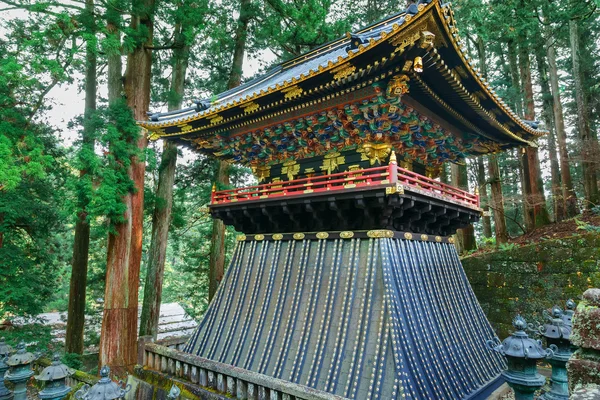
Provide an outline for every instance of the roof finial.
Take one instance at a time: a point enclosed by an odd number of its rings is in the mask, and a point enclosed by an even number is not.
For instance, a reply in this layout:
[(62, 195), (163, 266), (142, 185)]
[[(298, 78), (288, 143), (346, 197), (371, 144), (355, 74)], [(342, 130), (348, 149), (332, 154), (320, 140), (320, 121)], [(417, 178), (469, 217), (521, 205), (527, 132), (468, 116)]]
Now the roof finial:
[(392, 163), (397, 163), (397, 160), (396, 155), (394, 150), (392, 150), (389, 161), (390, 165)]
[(212, 192), (216, 192), (216, 183), (213, 183), (212, 188)]

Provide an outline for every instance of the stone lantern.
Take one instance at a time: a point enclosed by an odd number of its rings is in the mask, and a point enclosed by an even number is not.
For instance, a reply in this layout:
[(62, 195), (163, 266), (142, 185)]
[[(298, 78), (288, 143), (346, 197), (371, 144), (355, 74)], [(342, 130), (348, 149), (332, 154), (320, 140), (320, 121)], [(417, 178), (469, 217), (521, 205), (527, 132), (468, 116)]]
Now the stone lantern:
[(66, 385), (66, 378), (72, 375), (74, 372), (60, 361), (60, 357), (58, 354), (54, 356), (52, 364), (44, 369), (35, 379), (39, 381), (45, 382), (45, 387), (38, 395), (41, 400), (62, 400), (70, 393), (72, 389)]
[(569, 396), (567, 373), (566, 364), (572, 354), (572, 350), (570, 340), (571, 326), (565, 323), (565, 316), (562, 311), (558, 306), (554, 306), (550, 316), (547, 316), (549, 322), (539, 328), (540, 333), (544, 336), (547, 346), (551, 348), (554, 352), (553, 356), (548, 359), (552, 367), (552, 375), (551, 379), (552, 383), (551, 390), (543, 395), (542, 399), (549, 400), (568, 400)]
[(125, 395), (126, 395), (132, 387), (128, 384), (124, 389), (121, 384), (111, 381), (110, 376), (110, 368), (107, 366), (103, 366), (100, 372), (101, 379), (94, 386), (84, 385), (80, 390), (75, 393), (75, 398), (79, 400), (108, 400), (123, 399)]
[(13, 400), (13, 393), (7, 389), (4, 383), (4, 376), (9, 367), (6, 363), (13, 349), (5, 343), (5, 339), (4, 337), (0, 339), (0, 400)]
[(181, 391), (176, 385), (173, 385), (168, 395), (167, 396), (167, 400), (178, 400), (180, 395)]
[(17, 347), (17, 352), (11, 356), (9, 358), (6, 362), (10, 368), (4, 378), (15, 385), (14, 394), (14, 400), (27, 400), (27, 383), (34, 374), (32, 367), (32, 363), (37, 359), (37, 356), (31, 353), (26, 351), (26, 346), (22, 340)]
[(563, 320), (565, 324), (566, 325), (572, 327), (572, 319), (577, 305), (572, 299), (568, 299), (566, 303), (566, 309), (563, 313)]
[(486, 343), (490, 349), (503, 355), (507, 360), (508, 369), (502, 373), (503, 376), (509, 385), (514, 391), (516, 400), (533, 400), (535, 391), (541, 388), (545, 382), (545, 378), (537, 372), (537, 361), (541, 359), (552, 357), (553, 351), (549, 349), (544, 349), (539, 340), (535, 340), (529, 337), (525, 331), (527, 327), (527, 323), (519, 314), (513, 321), (514, 332), (501, 343), (495, 342), (490, 340)]

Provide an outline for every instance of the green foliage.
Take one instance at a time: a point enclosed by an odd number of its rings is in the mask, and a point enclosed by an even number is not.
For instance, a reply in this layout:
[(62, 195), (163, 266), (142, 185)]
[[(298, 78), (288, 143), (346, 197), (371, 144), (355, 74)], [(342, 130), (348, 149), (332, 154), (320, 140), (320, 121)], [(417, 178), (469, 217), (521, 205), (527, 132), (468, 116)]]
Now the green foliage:
[(516, 243), (501, 243), (498, 247), (499, 250), (502, 251), (510, 251), (519, 248), (519, 245)]
[(81, 355), (76, 353), (66, 353), (62, 356), (61, 360), (64, 364), (71, 368), (78, 370), (81, 370), (83, 366), (83, 363)]
[(579, 230), (587, 232), (595, 232), (600, 233), (600, 226), (596, 226), (588, 223), (577, 218), (575, 218), (575, 221), (577, 226), (577, 230)]
[(45, 109), (44, 96), (55, 84), (69, 79), (68, 63), (72, 54), (64, 46), (67, 39), (55, 24), (33, 19), (29, 21), (8, 21), (9, 34), (0, 45), (0, 255), (0, 318), (22, 315), (31, 316), (43, 311), (48, 301), (52, 301), (56, 288), (64, 285), (64, 274), (67, 267), (69, 234), (64, 224), (65, 219), (64, 210), (65, 199), (60, 190), (65, 185), (68, 175), (64, 151), (58, 145), (55, 131), (49, 126), (33, 120), (37, 113)]

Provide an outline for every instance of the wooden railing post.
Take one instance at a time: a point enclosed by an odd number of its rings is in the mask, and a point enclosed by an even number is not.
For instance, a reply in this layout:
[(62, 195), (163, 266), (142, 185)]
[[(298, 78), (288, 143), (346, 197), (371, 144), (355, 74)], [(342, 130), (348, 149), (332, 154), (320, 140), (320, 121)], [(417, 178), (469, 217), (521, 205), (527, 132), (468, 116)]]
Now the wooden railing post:
[(398, 177), (398, 169), (396, 156), (395, 151), (392, 150), (390, 157), (388, 168), (388, 178), (389, 182), (393, 184), (397, 183)]
[(215, 202), (216, 186), (216, 185), (217, 184), (213, 183), (211, 194), (211, 204), (214, 204)]

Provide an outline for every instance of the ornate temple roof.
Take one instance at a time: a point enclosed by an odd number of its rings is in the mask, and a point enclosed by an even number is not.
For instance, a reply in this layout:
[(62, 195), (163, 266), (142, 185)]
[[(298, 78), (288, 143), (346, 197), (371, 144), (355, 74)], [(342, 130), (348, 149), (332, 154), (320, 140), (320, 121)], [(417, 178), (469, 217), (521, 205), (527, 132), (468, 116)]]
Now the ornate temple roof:
[(190, 146), (200, 152), (247, 165), (273, 164), (361, 147), (362, 143), (389, 143), (401, 155), (405, 149), (422, 156), (425, 162), (459, 161), (466, 156), (495, 152), (515, 146), (534, 145), (535, 139), (545, 133), (533, 122), (520, 119), (498, 96), (473, 65), (462, 46), (450, 4), (438, 0), (420, 0), (402, 12), (280, 64), (263, 75), (209, 100), (196, 100), (193, 106), (172, 112), (150, 114), (150, 120), (138, 123), (150, 131), (150, 139), (168, 138)]

